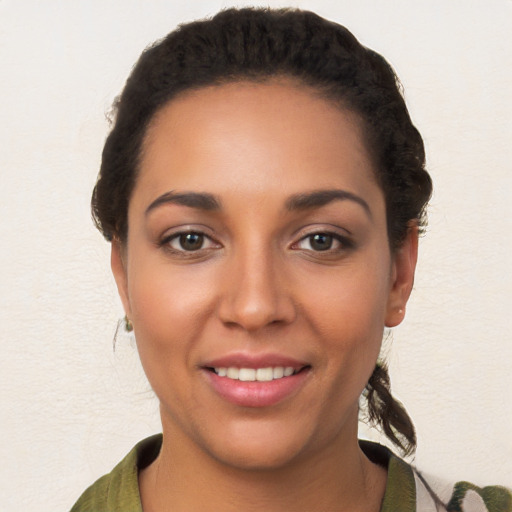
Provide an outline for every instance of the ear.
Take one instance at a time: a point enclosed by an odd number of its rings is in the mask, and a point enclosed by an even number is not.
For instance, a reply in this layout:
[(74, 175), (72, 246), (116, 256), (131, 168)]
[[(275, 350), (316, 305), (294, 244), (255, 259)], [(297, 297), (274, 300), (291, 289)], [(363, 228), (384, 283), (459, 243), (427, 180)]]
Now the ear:
[(394, 252), (391, 273), (391, 288), (389, 293), (385, 323), (386, 327), (393, 327), (401, 323), (405, 315), (405, 310), (413, 285), (418, 252), (418, 228), (417, 223), (410, 223), (406, 237), (401, 247)]
[(128, 284), (124, 248), (119, 240), (113, 239), (111, 243), (111, 267), (117, 286), (120, 297), (126, 314), (128, 318), (131, 318), (131, 310), (128, 289)]

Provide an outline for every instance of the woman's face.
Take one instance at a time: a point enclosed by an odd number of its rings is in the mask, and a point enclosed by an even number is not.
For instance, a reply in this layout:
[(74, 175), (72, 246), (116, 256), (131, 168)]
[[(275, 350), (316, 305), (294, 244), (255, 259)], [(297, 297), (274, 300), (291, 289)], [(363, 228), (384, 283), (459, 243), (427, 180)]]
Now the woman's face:
[(416, 254), (416, 235), (412, 232), (401, 250), (391, 255), (386, 230), (385, 197), (377, 184), (357, 116), (289, 81), (261, 83), (237, 83), (200, 89), (173, 100), (158, 113), (147, 132), (139, 176), (129, 205), (127, 245), (113, 244), (112, 265), (127, 314), (132, 321), (142, 363), (160, 403), (164, 434), (197, 453), (237, 467), (256, 468), (279, 467), (356, 441), (358, 399), (376, 363), (384, 327), (399, 324), (412, 284)]

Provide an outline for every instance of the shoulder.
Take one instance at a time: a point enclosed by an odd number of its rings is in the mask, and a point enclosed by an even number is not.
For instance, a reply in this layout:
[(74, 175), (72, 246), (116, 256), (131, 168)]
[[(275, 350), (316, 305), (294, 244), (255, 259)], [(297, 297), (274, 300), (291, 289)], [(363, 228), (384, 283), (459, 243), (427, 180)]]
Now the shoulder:
[(111, 472), (101, 477), (93, 484), (84, 491), (78, 500), (71, 509), (71, 512), (92, 512), (95, 510), (100, 510), (104, 509), (107, 510), (108, 495), (110, 486), (111, 476)]
[(482, 487), (465, 481), (449, 482), (431, 476), (427, 476), (417, 469), (395, 455), (387, 448), (377, 444), (364, 441), (360, 441), (361, 447), (369, 459), (387, 469), (388, 477), (381, 512), (512, 512), (512, 491), (502, 486), (492, 486)]
[(158, 455), (163, 437), (159, 434), (139, 442), (117, 466), (109, 473), (100, 478), (88, 488), (84, 492), (72, 508), (70, 512), (110, 512), (122, 510), (128, 512), (142, 512), (138, 483), (138, 471), (150, 464)]
[(512, 490), (502, 486), (488, 486), (482, 487), (472, 483), (464, 481), (454, 482), (448, 482), (429, 476), (424, 476), (418, 470), (413, 470), (415, 475), (416, 482), (418, 503), (422, 501), (426, 502), (430, 501), (437, 502), (437, 505), (442, 504), (444, 508), (437, 508), (440, 510), (445, 510), (449, 512), (512, 512)]

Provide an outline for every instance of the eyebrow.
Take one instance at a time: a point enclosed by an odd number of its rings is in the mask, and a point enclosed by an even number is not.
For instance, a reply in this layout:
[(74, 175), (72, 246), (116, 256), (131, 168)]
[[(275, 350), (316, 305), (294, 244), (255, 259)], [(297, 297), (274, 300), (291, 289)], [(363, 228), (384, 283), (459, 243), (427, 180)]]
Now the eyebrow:
[[(285, 206), (288, 211), (304, 210), (322, 207), (336, 200), (349, 200), (361, 205), (370, 218), (372, 218), (371, 210), (367, 202), (360, 197), (348, 191), (337, 189), (327, 189), (325, 190), (316, 190), (311, 192), (296, 194), (287, 199)], [(169, 191), (156, 198), (147, 208), (145, 212), (146, 215), (158, 207), (165, 204), (176, 204), (207, 211), (217, 211), (221, 209), (220, 201), (212, 194), (206, 193), (189, 192), (177, 193), (173, 191)]]
[(372, 214), (368, 203), (360, 197), (348, 191), (337, 189), (328, 189), (324, 190), (316, 190), (311, 192), (298, 194), (292, 196), (287, 200), (285, 205), (287, 210), (291, 211), (300, 210), (304, 210), (322, 207), (336, 200), (348, 200), (356, 203), (363, 207), (363, 208), (370, 218), (372, 218)]
[(216, 211), (221, 209), (219, 200), (214, 195), (206, 193), (187, 192), (181, 193), (175, 193), (174, 191), (170, 191), (155, 199), (147, 208), (145, 212), (146, 215), (158, 207), (165, 204), (175, 204), (208, 211)]

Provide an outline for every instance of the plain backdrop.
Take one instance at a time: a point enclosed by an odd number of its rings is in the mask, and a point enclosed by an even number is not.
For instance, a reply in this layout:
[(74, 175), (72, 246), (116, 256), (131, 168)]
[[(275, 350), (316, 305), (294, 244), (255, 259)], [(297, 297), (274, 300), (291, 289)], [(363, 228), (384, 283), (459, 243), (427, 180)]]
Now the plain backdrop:
[[(233, 3), (210, 0), (193, 1), (93, 0), (0, 0), (0, 334), (1, 447), (0, 486), (2, 510), (49, 512), (68, 509), (88, 484), (113, 467), (138, 440), (159, 430), (158, 405), (140, 369), (133, 338), (119, 335), (115, 353), (112, 345), (117, 322), (123, 315), (109, 268), (109, 246), (93, 228), (89, 211), (89, 200), (108, 126), (106, 115), (142, 48), (183, 22), (210, 15)], [(425, 472), (482, 483), (512, 484), (512, 341), (512, 275), (511, 270), (512, 236), (512, 2), (508, 0), (314, 0), (287, 3), (308, 9), (348, 26), (363, 43), (386, 55), (402, 80), (413, 120), (425, 138), (429, 168), (435, 183), (428, 233), (419, 246), (421, 252), (415, 288), (404, 324), (394, 330), (387, 344), (394, 392), (403, 401), (417, 426), (419, 443), (414, 463)], [(363, 426), (360, 435), (380, 439)], [(272, 7), (286, 4), (269, 0)]]

